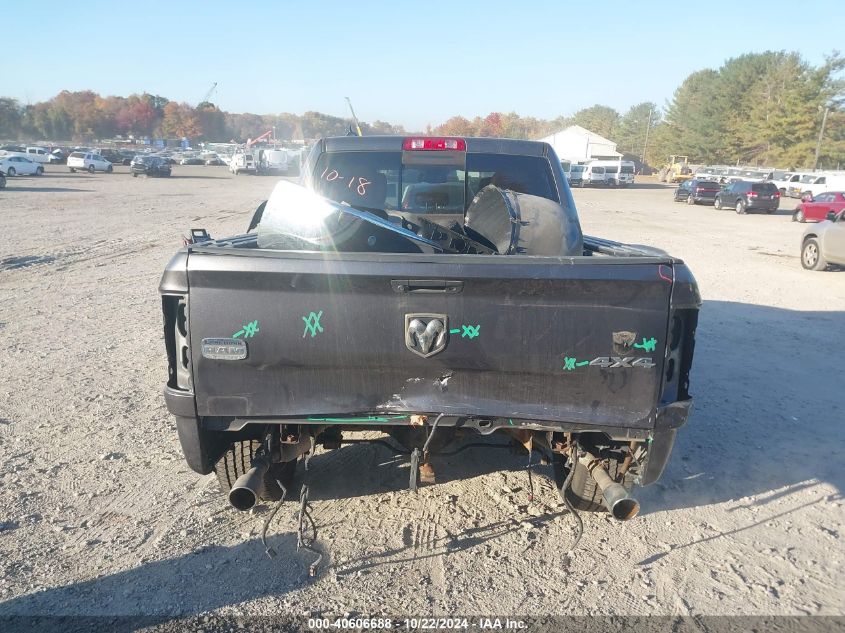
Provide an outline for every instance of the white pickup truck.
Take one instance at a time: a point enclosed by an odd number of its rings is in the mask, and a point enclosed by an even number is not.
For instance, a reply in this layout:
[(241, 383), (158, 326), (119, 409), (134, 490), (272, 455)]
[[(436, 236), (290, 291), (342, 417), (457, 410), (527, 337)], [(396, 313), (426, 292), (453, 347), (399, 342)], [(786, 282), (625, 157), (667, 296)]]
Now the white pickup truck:
[(51, 153), (47, 148), (33, 146), (32, 147), (20, 148), (18, 149), (26, 151), (15, 151), (7, 150), (0, 153), (1, 154), (9, 156), (15, 155), (27, 158), (33, 162), (44, 164), (59, 162), (59, 159)]

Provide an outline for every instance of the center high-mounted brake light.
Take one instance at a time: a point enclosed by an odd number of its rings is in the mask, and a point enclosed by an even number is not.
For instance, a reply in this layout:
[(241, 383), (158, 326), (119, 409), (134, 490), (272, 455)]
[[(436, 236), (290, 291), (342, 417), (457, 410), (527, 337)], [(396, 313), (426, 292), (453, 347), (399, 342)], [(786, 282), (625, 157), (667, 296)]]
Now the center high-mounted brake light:
[(403, 144), (403, 150), (408, 151), (466, 151), (466, 144), (464, 139), (456, 138), (430, 137), (422, 137), (418, 138), (405, 138)]

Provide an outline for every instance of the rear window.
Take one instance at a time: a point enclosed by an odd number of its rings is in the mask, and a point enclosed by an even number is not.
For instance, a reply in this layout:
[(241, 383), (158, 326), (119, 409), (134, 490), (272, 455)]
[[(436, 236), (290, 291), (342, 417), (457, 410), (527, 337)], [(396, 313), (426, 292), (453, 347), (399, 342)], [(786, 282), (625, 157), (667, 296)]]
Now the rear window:
[(610, 166), (612, 167), (604, 167), (605, 173), (611, 174), (614, 174), (618, 172), (618, 167), (614, 166)]
[(633, 174), (634, 172), (634, 167), (632, 166), (626, 166), (624, 164), (621, 168), (621, 173), (628, 174)]
[(753, 183), (751, 187), (752, 191), (760, 193), (772, 193), (777, 191), (777, 187), (772, 183), (767, 182), (765, 183)]
[(584, 171), (585, 171), (586, 167), (587, 166), (581, 165), (572, 165), (571, 168), (571, 173), (580, 173)]
[(85, 156), (84, 153), (80, 152), (73, 152), (70, 156), (70, 157), (75, 158), (83, 158), (83, 160)]
[(467, 154), (465, 165), (435, 164), (436, 155), (432, 154), (432, 164), (421, 163), (403, 164), (401, 152), (331, 152), (322, 154), (317, 162), (313, 176), (314, 188), (316, 192), (330, 199), (363, 208), (434, 214), (448, 214), (463, 213), (478, 191), (490, 184), (514, 191), (534, 195), (559, 202), (548, 161), (540, 157), (487, 154)]

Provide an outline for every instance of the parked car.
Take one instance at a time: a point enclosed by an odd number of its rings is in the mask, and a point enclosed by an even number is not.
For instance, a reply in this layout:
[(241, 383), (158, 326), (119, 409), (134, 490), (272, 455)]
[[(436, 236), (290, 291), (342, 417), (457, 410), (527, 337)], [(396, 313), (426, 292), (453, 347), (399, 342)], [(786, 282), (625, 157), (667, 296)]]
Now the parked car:
[(171, 174), (171, 167), (167, 159), (157, 156), (139, 155), (134, 158), (130, 165), (130, 172), (134, 178), (141, 174), (148, 176), (160, 176), (169, 177)]
[(801, 198), (803, 194), (807, 191), (809, 186), (813, 184), (820, 176), (820, 174), (806, 173), (799, 173), (793, 175), (788, 184), (786, 194), (790, 197), (797, 198)]
[(806, 228), (803, 234), (801, 244), (801, 263), (805, 269), (818, 271), (826, 269), (830, 264), (845, 266), (845, 210), (837, 213), (829, 212), (825, 221)]
[(717, 195), (721, 190), (719, 183), (713, 180), (696, 178), (680, 183), (674, 194), (674, 202), (687, 202), (687, 204), (693, 205), (698, 203), (713, 204)]
[(43, 166), (23, 156), (17, 155), (8, 155), (0, 158), (0, 170), (4, 171), (6, 175), (10, 177), (18, 175), (35, 175), (39, 176), (43, 174), (44, 170)]
[(208, 153), (199, 155), (205, 162), (206, 165), (213, 165), (217, 166), (227, 164), (222, 161), (218, 155), (213, 152)]
[(179, 162), (180, 165), (205, 165), (205, 160), (197, 156), (184, 156)]
[(52, 162), (52, 155), (45, 147), (30, 146), (26, 148), (26, 157), (37, 163), (47, 164)]
[(832, 211), (836, 213), (845, 209), (845, 192), (840, 192), (829, 191), (821, 193), (816, 196), (809, 196), (804, 199), (798, 204), (792, 217), (792, 221), (803, 222), (818, 222), (826, 219), (828, 213)]
[(134, 155), (123, 150), (118, 150), (108, 148), (99, 150), (99, 155), (113, 164), (124, 165), (130, 165)]
[(738, 214), (744, 214), (749, 211), (758, 210), (763, 210), (770, 214), (774, 213), (778, 209), (781, 195), (776, 186), (770, 182), (753, 182), (740, 180), (729, 184), (716, 195), (713, 206), (717, 209), (728, 208), (734, 208)]
[(67, 162), (70, 172), (75, 172), (78, 170), (86, 170), (90, 173), (97, 171), (102, 171), (108, 173), (113, 172), (113, 168), (112, 163), (104, 158), (100, 154), (91, 152), (78, 152), (74, 151), (68, 158)]
[(795, 174), (791, 172), (781, 172), (775, 171), (771, 180), (778, 188), (782, 196), (787, 195), (787, 189), (791, 180)]

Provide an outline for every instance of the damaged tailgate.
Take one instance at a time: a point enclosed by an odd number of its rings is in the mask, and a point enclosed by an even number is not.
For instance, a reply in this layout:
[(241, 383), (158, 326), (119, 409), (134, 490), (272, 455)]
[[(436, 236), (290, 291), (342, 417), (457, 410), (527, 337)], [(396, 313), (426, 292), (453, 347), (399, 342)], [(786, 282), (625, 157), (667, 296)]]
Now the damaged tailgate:
[[(602, 427), (652, 428), (660, 394), (672, 282), (672, 260), (668, 257), (551, 257), (284, 252), (195, 248), (188, 257), (190, 343), (197, 411), (202, 416), (317, 418), (321, 416), (367, 415), (378, 421), (415, 413), (443, 413), (456, 416), (586, 424)], [(227, 357), (214, 354), (213, 346), (228, 339), (240, 351)]]

